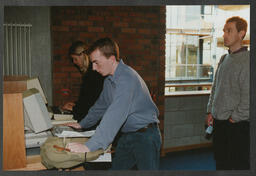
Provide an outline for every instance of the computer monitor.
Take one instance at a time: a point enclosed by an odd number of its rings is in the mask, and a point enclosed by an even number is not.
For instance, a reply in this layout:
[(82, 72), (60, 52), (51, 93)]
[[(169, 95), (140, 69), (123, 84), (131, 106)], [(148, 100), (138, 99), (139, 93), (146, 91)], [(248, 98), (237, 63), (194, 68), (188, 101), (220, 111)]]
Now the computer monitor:
[(53, 127), (52, 123), (51, 122), (50, 116), (45, 103), (40, 93), (36, 88), (31, 88), (33, 89), (28, 89), (27, 91), (23, 92), (23, 96), (24, 114), (24, 119), (25, 127), (29, 128), (30, 129), (34, 132), (37, 133), (48, 130), (49, 129)]
[(48, 104), (47, 98), (42, 87), (38, 77), (33, 77), (28, 79), (27, 80), (27, 89), (29, 89), (36, 88), (39, 92), (41, 95), (43, 99), (45, 104)]

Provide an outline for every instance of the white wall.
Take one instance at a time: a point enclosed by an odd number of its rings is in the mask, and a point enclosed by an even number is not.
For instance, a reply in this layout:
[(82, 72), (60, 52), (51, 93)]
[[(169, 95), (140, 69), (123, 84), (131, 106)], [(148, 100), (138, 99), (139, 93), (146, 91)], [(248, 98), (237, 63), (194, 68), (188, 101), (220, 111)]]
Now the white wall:
[(14, 6), (10, 7), (4, 7), (4, 23), (26, 23), (32, 24), (31, 37), (31, 52), (32, 66), (32, 76), (38, 76), (48, 99), (48, 103), (52, 106), (52, 64), (51, 43), (50, 20), (50, 7), (33, 7)]

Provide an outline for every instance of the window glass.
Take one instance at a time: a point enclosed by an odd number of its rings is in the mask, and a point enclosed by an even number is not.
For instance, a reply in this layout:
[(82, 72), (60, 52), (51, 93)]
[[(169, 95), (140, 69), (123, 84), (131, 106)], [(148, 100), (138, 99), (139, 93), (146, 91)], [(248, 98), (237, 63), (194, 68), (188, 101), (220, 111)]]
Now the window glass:
[[(194, 5), (190, 6), (166, 6), (166, 56), (165, 73), (166, 87), (165, 92), (196, 90), (210, 90), (216, 68), (220, 57), (228, 51), (223, 45), (223, 41), (222, 37), (223, 33), (223, 27), (227, 18), (234, 16), (239, 16), (247, 20), (249, 27), (250, 25), (250, 6), (248, 5)], [(248, 26), (247, 34), (244, 40), (244, 45), (249, 46), (250, 30)]]

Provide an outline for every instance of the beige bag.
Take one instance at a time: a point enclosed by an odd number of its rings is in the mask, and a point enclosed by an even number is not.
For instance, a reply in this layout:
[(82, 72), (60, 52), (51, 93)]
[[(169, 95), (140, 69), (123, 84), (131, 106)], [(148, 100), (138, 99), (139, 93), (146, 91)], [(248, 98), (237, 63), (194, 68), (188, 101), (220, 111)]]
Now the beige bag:
[(65, 150), (65, 145), (71, 142), (76, 142), (84, 144), (88, 139), (89, 138), (66, 138), (50, 137), (41, 145), (40, 150), (41, 162), (47, 169), (51, 169), (55, 168), (60, 169), (65, 169), (74, 167), (78, 165), (87, 161), (91, 161), (97, 159), (100, 155), (104, 153), (104, 150), (98, 150), (93, 152), (81, 153), (76, 153)]

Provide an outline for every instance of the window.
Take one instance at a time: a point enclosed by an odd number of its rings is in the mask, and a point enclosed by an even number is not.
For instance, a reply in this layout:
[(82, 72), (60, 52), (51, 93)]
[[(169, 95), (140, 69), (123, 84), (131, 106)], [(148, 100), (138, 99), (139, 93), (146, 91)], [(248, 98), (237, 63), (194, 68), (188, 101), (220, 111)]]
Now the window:
[[(249, 26), (249, 6), (241, 6), (224, 7), (209, 5), (204, 5), (200, 6), (197, 5), (193, 6), (166, 6), (166, 53), (165, 78), (166, 82), (165, 87), (165, 92), (167, 93), (181, 91), (187, 91), (210, 90), (217, 64), (221, 56), (222, 55), (227, 52), (225, 47), (223, 46), (222, 31), (226, 19), (232, 16), (240, 16), (246, 19)], [(247, 33), (245, 43), (249, 46), (249, 30)]]
[[(210, 71), (212, 69), (210, 65), (204, 65), (202, 61), (202, 54), (202, 49), (203, 45), (209, 45), (209, 43), (205, 42), (198, 36), (186, 35), (178, 35), (169, 34), (167, 37), (169, 41), (170, 46), (168, 48), (169, 50), (167, 59), (166, 70), (166, 81), (179, 80), (201, 80), (205, 79), (210, 80), (212, 79), (212, 75)], [(208, 51), (209, 46), (205, 47)], [(204, 51), (203, 54), (207, 53), (207, 51)]]

